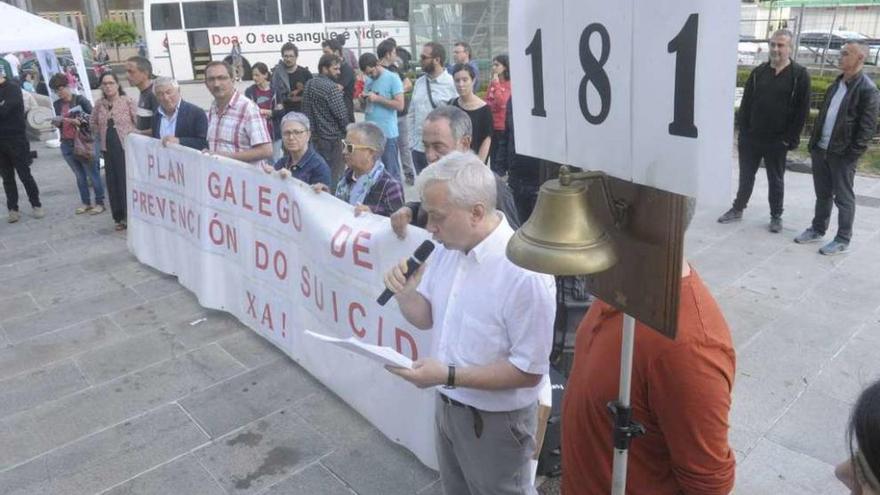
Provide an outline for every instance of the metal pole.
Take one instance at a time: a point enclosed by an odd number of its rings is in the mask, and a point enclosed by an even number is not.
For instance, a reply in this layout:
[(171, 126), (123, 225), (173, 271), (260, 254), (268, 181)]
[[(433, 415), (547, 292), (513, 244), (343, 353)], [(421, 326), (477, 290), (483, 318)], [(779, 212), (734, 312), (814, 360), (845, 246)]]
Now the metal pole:
[(824, 71), (827, 51), (830, 46), (836, 21), (837, 12), (840, 5), (836, 5), (833, 14), (831, 26), (827, 43), (822, 53), (822, 59), (820, 67), (820, 77), (824, 75)]
[(619, 396), (617, 402), (609, 406), (615, 416), (613, 465), (612, 478), (612, 495), (625, 495), (626, 489), (628, 451), (630, 440), (644, 431), (642, 427), (631, 421), (631, 408), (630, 399), (635, 333), (635, 318), (624, 313), (622, 335), (620, 369)]
[(803, 20), (805, 12), (805, 5), (801, 3), (796, 30), (796, 36), (794, 42), (794, 59), (796, 62), (798, 58), (797, 58), (800, 46), (800, 38), (803, 26)]

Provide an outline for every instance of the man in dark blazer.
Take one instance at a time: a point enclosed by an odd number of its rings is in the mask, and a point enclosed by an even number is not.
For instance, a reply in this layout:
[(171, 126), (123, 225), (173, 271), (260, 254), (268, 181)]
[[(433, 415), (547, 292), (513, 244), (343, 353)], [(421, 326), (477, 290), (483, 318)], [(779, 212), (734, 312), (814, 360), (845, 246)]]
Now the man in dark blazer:
[(193, 104), (182, 100), (178, 83), (172, 78), (160, 77), (153, 82), (153, 90), (159, 102), (159, 107), (153, 116), (152, 131), (152, 137), (162, 140), (163, 144), (174, 143), (202, 151), (208, 147), (206, 138), (208, 126), (207, 116), (205, 111)]

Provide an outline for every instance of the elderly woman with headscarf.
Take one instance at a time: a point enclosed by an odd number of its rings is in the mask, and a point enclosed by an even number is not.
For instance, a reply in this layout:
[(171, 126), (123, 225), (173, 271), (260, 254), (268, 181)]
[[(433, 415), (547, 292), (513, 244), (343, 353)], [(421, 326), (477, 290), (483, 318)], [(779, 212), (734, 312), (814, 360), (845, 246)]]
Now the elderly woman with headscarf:
[[(284, 156), (274, 164), (274, 170), (278, 170), (280, 178), (285, 179), (292, 176), (310, 185), (319, 184), (327, 184), (331, 182), (331, 169), (322, 156), (316, 152), (310, 145), (310, 122), (307, 116), (298, 112), (290, 112), (281, 119), (280, 126)], [(273, 168), (266, 171), (271, 172)]]
[[(386, 171), (381, 159), (386, 139), (380, 127), (370, 122), (359, 122), (348, 125), (346, 137), (343, 141), (343, 156), (348, 167), (336, 187), (334, 196), (354, 206), (356, 215), (369, 211), (387, 217), (404, 205), (404, 197), (402, 185)], [(328, 191), (326, 184), (317, 184), (312, 187), (317, 191)]]

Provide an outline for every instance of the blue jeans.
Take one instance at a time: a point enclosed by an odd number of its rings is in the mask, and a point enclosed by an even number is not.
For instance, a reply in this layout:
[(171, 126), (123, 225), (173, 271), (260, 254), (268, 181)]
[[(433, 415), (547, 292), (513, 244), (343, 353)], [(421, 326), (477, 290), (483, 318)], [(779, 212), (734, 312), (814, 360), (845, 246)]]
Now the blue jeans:
[(388, 173), (398, 181), (402, 183), (402, 176), (399, 162), (397, 140), (396, 138), (386, 139), (385, 148), (382, 157), (382, 161)]
[(95, 193), (95, 204), (100, 205), (104, 205), (104, 189), (100, 174), (99, 165), (97, 155), (91, 163), (87, 163), (74, 156), (74, 145), (72, 141), (68, 140), (61, 140), (61, 151), (63, 157), (75, 175), (78, 189), (80, 194), (82, 205), (91, 205), (88, 179), (90, 178), (92, 182)]

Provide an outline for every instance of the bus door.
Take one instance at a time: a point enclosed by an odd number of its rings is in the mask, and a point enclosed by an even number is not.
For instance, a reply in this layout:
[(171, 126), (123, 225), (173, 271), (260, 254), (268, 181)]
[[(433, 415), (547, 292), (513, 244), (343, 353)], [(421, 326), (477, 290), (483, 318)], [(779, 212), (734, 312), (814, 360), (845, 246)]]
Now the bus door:
[(211, 60), (208, 30), (194, 30), (188, 32), (188, 36), (189, 46), (192, 64), (193, 80), (204, 80), (205, 76), (205, 69), (207, 65)]
[[(166, 32), (163, 44), (169, 56), (168, 58), (170, 74), (164, 71), (158, 72), (164, 75), (168, 75), (180, 81), (187, 81), (193, 79), (192, 63), (189, 63), (190, 57), (189, 45), (186, 32), (182, 30), (175, 30)], [(157, 58), (157, 62), (161, 59)]]

